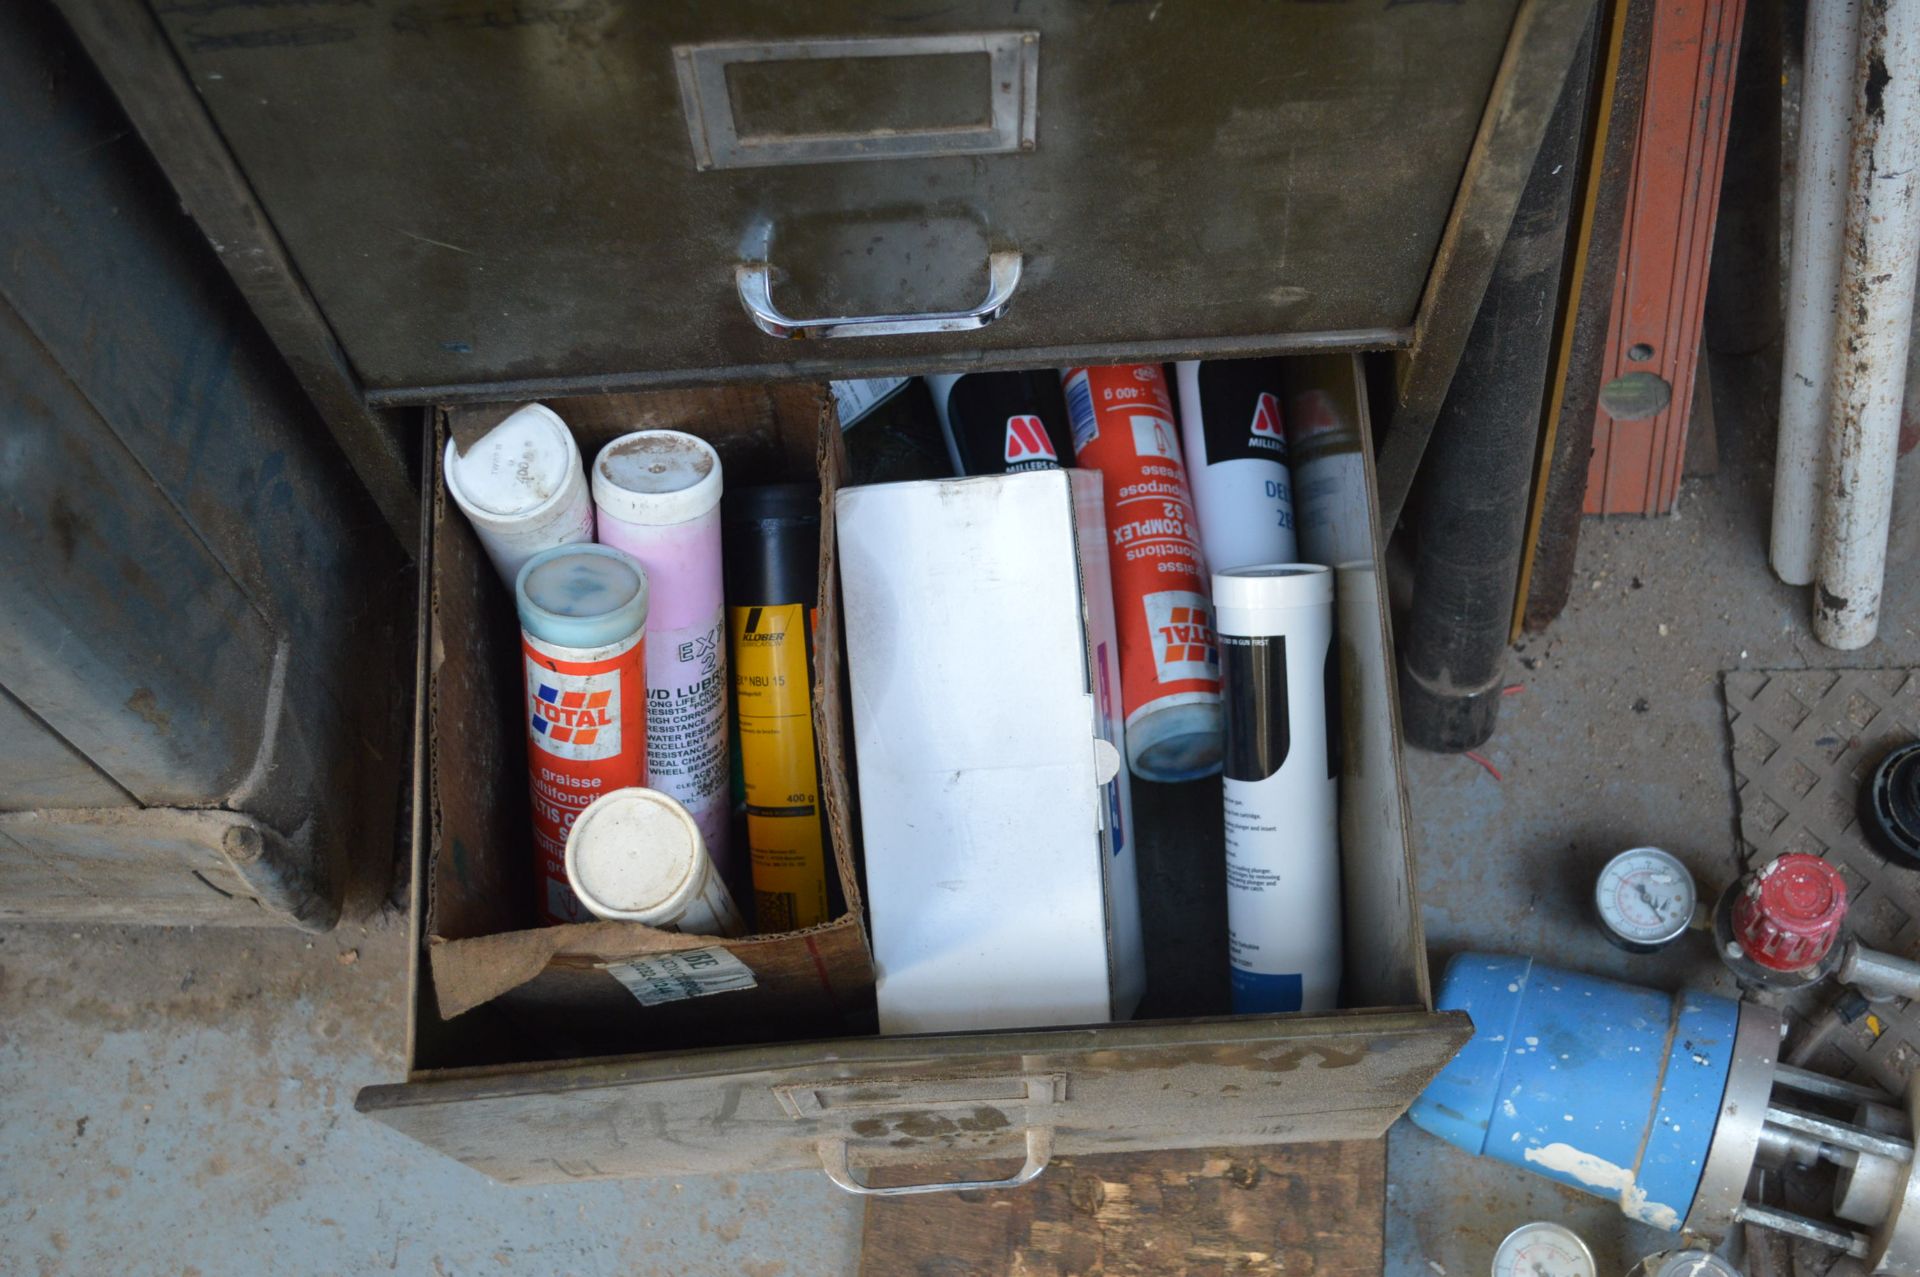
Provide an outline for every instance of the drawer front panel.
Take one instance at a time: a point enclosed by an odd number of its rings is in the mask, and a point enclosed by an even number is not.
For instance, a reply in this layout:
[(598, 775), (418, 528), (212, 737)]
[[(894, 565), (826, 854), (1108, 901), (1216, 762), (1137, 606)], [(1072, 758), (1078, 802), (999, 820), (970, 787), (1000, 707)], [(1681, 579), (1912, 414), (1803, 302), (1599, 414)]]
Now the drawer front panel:
[[(1060, 0), (979, 4), (962, 16), (914, 4), (638, 6), (594, 0), (507, 6), (476, 0), (321, 6), (161, 6), (161, 25), (371, 396), (386, 401), (501, 397), (500, 388), (766, 377), (997, 360), (1031, 362), (1303, 346), (1309, 336), (1371, 346), (1400, 341), (1413, 317), (1516, 7), (1510, 0), (1460, 5), (1089, 6)], [(995, 254), (1017, 254), (1020, 278), (996, 322), (933, 333), (794, 343), (761, 331), (743, 309), (737, 267), (763, 263), (774, 308), (801, 321), (980, 309)]]
[(1031, 1131), (1044, 1131), (1054, 1152), (1076, 1153), (1376, 1138), (1471, 1034), (1469, 1021), (1458, 1013), (1351, 1012), (1322, 1017), (1256, 1017), (943, 1038), (869, 1038), (557, 1068), (536, 1066), (369, 1088), (358, 1098), (361, 1111), (506, 1183), (809, 1168), (841, 1152), (854, 1167), (1022, 1157)]

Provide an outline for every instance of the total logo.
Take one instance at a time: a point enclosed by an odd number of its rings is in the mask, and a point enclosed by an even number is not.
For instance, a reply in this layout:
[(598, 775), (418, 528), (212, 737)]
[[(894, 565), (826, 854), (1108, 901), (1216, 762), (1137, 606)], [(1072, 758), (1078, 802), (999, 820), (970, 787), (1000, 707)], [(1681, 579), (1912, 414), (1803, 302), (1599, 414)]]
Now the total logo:
[[(611, 757), (620, 751), (620, 735), (614, 689), (603, 688), (566, 689), (559, 685), (550, 675), (535, 682), (530, 703), (530, 728), (533, 740), (548, 753), (579, 760)], [(588, 676), (577, 681), (591, 682), (608, 676)]]
[(1213, 637), (1204, 608), (1171, 608), (1168, 623), (1158, 629), (1165, 662), (1211, 664), (1213, 656)]
[(1009, 471), (1058, 467), (1058, 456), (1042, 420), (1036, 415), (1015, 415), (1007, 419), (1004, 449), (1004, 461)]
[(1270, 392), (1261, 392), (1257, 398), (1250, 428), (1250, 446), (1263, 450), (1285, 453), (1286, 447), (1279, 402), (1276, 395)]
[(1215, 679), (1219, 673), (1218, 654), (1207, 601), (1204, 596), (1188, 591), (1164, 591), (1145, 595), (1143, 599), (1153, 643), (1157, 680), (1163, 683), (1192, 679)]

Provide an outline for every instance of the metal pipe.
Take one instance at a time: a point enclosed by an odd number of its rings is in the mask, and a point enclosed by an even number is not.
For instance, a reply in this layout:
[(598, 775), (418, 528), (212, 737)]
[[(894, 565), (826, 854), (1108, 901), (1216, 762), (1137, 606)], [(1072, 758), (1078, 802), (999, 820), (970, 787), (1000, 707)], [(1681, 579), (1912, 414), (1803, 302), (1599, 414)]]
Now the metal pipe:
[(1869, 644), (1876, 634), (1884, 575), (1920, 235), (1920, 33), (1920, 0), (1863, 0), (1841, 283), (1834, 347), (1826, 473), (1821, 510), (1813, 623), (1816, 637), (1827, 646), (1849, 651)]
[(1813, 580), (1817, 555), (1815, 536), (1824, 468), (1832, 355), (1847, 186), (1847, 166), (1858, 30), (1858, 0), (1822, 0), (1808, 6), (1802, 79), (1797, 168), (1776, 456), (1770, 555), (1775, 573), (1788, 584), (1805, 585)]
[(1459, 752), (1480, 746), (1494, 729), (1509, 658), (1508, 634), (1523, 549), (1543, 400), (1592, 64), (1593, 18), (1564, 83), (1425, 454), (1406, 524), (1414, 547), (1411, 603), (1399, 649), (1401, 718), (1406, 740), (1436, 752)]
[(1773, 1169), (1780, 1169), (1789, 1165), (1805, 1168), (1817, 1165), (1821, 1161), (1822, 1144), (1812, 1136), (1763, 1122), (1755, 1160), (1758, 1164)]
[(1803, 1133), (1835, 1146), (1902, 1162), (1912, 1162), (1914, 1147), (1907, 1140), (1858, 1128), (1849, 1124), (1770, 1104), (1765, 1115), (1765, 1122), (1790, 1130)]
[[(1842, 1150), (1839, 1158), (1834, 1159), (1841, 1168), (1834, 1181), (1833, 1212), (1838, 1218), (1876, 1228), (1886, 1221), (1904, 1195), (1913, 1170), (1909, 1162)], [(1894, 1134), (1908, 1130), (1908, 1119), (1901, 1109), (1888, 1104), (1870, 1103), (1858, 1106), (1851, 1120), (1858, 1129)]]
[(1884, 1223), (1905, 1186), (1910, 1170), (1907, 1164), (1870, 1155), (1844, 1152), (1844, 1160), (1837, 1162), (1841, 1169), (1836, 1177), (1832, 1211), (1838, 1218), (1873, 1227)]
[(1737, 1218), (1740, 1222), (1750, 1223), (1816, 1242), (1857, 1258), (1866, 1258), (1870, 1239), (1860, 1234), (1832, 1227), (1802, 1216), (1747, 1202), (1738, 1207)]
[(1860, 990), (1870, 1001), (1882, 1001), (1893, 998), (1920, 999), (1920, 963), (1862, 946), (1854, 941), (1848, 941), (1836, 974), (1837, 979)]
[(1816, 1096), (1845, 1102), (1889, 1105), (1897, 1103), (1897, 1098), (1877, 1087), (1830, 1077), (1786, 1064), (1780, 1064), (1775, 1067), (1773, 1082), (1776, 1087)]

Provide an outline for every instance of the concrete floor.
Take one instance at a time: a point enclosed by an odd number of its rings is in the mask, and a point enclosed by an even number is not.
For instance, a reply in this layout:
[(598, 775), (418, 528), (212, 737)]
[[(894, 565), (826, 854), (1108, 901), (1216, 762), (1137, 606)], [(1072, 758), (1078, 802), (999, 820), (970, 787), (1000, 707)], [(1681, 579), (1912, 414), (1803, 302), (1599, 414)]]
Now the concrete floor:
[(857, 1259), (860, 1206), (817, 1175), (766, 1175), (704, 1181), (574, 1185), (548, 1190), (506, 1189), (352, 1111), (359, 1086), (401, 1076), (405, 946), (403, 919), (318, 937), (256, 931), (12, 926), (0, 931), (0, 1273), (92, 1277), (107, 1273), (256, 1277), (261, 1274), (592, 1275), (736, 1274), (759, 1277), (850, 1272)]
[[(0, 1272), (81, 1277), (110, 1272), (250, 1277), (261, 1272), (780, 1276), (852, 1272), (857, 1261), (861, 1207), (814, 1173), (508, 1190), (353, 1113), (356, 1089), (401, 1074), (404, 935), (395, 917), (316, 939), (274, 932), (23, 926), (0, 927)], [(1613, 850), (1650, 841), (1677, 852), (1713, 887), (1732, 871), (1735, 817), (1718, 675), (1731, 667), (1920, 664), (1920, 597), (1906, 568), (1920, 551), (1920, 519), (1900, 522), (1881, 642), (1845, 657), (1811, 643), (1802, 592), (1776, 585), (1763, 562), (1771, 432), (1721, 437), (1722, 473), (1688, 483), (1675, 518), (1588, 524), (1574, 604), (1548, 637), (1515, 654), (1512, 695), (1487, 753), (1502, 781), (1466, 759), (1411, 755), (1409, 782), (1419, 830), (1426, 925), (1436, 964), (1467, 947), (1499, 948), (1662, 987), (1724, 984), (1710, 952), (1691, 941), (1655, 958), (1635, 958), (1606, 946), (1582, 913), (1594, 870)], [(1397, 1274), (1482, 1274), (1496, 1239), (1527, 1218), (1561, 1218), (1586, 1232), (1606, 1271), (1620, 1272), (1659, 1240), (1602, 1204), (1497, 1165), (1468, 1159), (1402, 1122), (1390, 1137), (1388, 1271)], [(1746, 362), (1716, 368), (1722, 384), (1766, 396), (1771, 371)], [(1903, 507), (1920, 504), (1909, 467)]]
[[(1769, 357), (1714, 362), (1720, 461), (1717, 475), (1687, 480), (1672, 519), (1586, 521), (1573, 600), (1548, 634), (1520, 645), (1509, 675), (1523, 690), (1509, 697), (1485, 756), (1503, 775), (1499, 782), (1469, 759), (1409, 752), (1409, 786), (1418, 829), (1424, 924), (1436, 981), (1450, 955), (1470, 948), (1523, 953), (1563, 966), (1664, 989), (1695, 987), (1737, 993), (1706, 938), (1696, 933), (1657, 955), (1634, 956), (1612, 946), (1589, 920), (1588, 901), (1598, 869), (1618, 850), (1652, 843), (1680, 856), (1710, 899), (1736, 874), (1737, 819), (1720, 674), (1729, 669), (1920, 665), (1920, 589), (1910, 568), (1920, 551), (1920, 461), (1903, 460), (1879, 641), (1859, 652), (1836, 653), (1812, 641), (1805, 590), (1781, 586), (1766, 565), (1777, 366)], [(1559, 1219), (1587, 1237), (1603, 1272), (1624, 1272), (1640, 1256), (1662, 1248), (1662, 1235), (1626, 1220), (1613, 1206), (1496, 1163), (1468, 1157), (1402, 1121), (1390, 1133), (1388, 1271), (1395, 1274), (1484, 1274), (1493, 1245), (1510, 1229), (1533, 1218)]]

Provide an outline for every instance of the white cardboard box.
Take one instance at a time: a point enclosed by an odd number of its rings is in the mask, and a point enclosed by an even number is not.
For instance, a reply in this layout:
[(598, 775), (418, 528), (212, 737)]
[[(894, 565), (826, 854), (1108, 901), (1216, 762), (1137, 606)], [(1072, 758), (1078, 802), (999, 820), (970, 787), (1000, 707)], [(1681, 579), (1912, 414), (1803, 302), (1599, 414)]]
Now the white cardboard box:
[(888, 1034), (1100, 1023), (1132, 1015), (1145, 980), (1132, 817), (1121, 727), (1119, 673), (1098, 473), (1048, 470), (996, 476), (845, 488), (837, 494), (838, 542), (880, 1027)]

